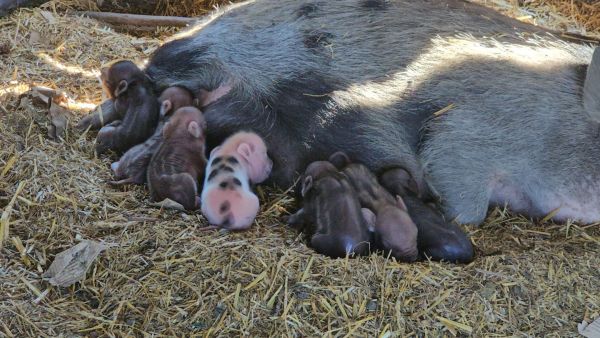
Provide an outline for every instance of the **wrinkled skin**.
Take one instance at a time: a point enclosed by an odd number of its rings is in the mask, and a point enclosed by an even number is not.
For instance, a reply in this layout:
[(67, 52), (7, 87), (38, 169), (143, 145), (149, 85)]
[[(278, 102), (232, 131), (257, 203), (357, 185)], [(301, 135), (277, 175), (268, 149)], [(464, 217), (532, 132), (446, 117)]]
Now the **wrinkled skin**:
[(191, 93), (182, 87), (169, 87), (161, 93), (158, 100), (160, 104), (160, 120), (152, 136), (142, 143), (135, 146), (130, 149), (116, 162), (112, 163), (111, 168), (113, 170), (116, 181), (110, 182), (115, 185), (130, 184), (145, 184), (147, 168), (151, 158), (162, 142), (162, 130), (164, 125), (174, 111), (185, 106), (192, 106), (195, 101)]
[(205, 150), (205, 136), (206, 124), (202, 112), (196, 108), (187, 106), (178, 109), (163, 128), (163, 141), (151, 160), (147, 173), (147, 178), (151, 199), (155, 201), (161, 201), (167, 198), (179, 203), (187, 210), (194, 210), (198, 208), (198, 179), (202, 178), (204, 167), (206, 163)]
[(451, 222), (447, 222), (442, 214), (433, 203), (426, 203), (417, 197), (416, 185), (408, 172), (400, 167), (386, 172), (380, 178), (380, 184), (393, 194), (401, 196), (408, 210), (409, 214), (414, 221), (418, 229), (418, 246), (420, 254), (424, 258), (430, 258), (433, 260), (446, 260), (451, 262), (466, 263), (473, 261), (473, 247), (471, 241), (457, 225)]
[(257, 134), (246, 132), (238, 132), (230, 137), (221, 145), (212, 150), (206, 170), (204, 183), (201, 197), (202, 211), (210, 224), (231, 230), (241, 230), (249, 228), (257, 215), (259, 208), (259, 199), (252, 191), (250, 184), (263, 182), (271, 172), (272, 162), (268, 157), (265, 143)]
[(315, 229), (310, 241), (311, 247), (317, 252), (333, 258), (340, 258), (355, 255), (365, 255), (369, 253), (370, 233), (358, 200), (354, 191), (344, 176), (339, 174), (332, 164), (323, 160), (310, 164), (302, 179), (303, 208), (288, 218), (288, 224), (301, 229), (307, 226), (314, 226)]
[(343, 153), (335, 153), (330, 158), (330, 162), (335, 163), (336, 167), (345, 175), (356, 193), (361, 207), (369, 210), (374, 214), (367, 219), (369, 224), (374, 230), (374, 247), (388, 253), (393, 257), (401, 261), (410, 262), (414, 261), (418, 258), (417, 239), (418, 232), (415, 224), (407, 212), (407, 208), (400, 197), (396, 199), (378, 183), (376, 176), (364, 165), (356, 163), (350, 163), (348, 157)]
[(120, 154), (128, 150), (132, 147), (145, 141), (154, 133), (159, 119), (159, 104), (153, 93), (153, 88), (145, 75), (136, 65), (129, 61), (119, 61), (107, 69), (103, 69), (102, 74), (103, 83), (106, 91), (114, 102), (115, 116), (121, 117), (121, 120), (115, 120), (100, 129), (96, 141), (96, 153), (101, 154), (111, 150)]

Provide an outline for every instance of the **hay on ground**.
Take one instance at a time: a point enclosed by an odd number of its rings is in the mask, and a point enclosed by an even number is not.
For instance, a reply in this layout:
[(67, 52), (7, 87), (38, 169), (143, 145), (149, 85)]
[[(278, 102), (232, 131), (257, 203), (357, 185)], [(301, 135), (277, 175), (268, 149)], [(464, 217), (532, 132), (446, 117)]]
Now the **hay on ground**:
[[(349, 336), (368, 337), (423, 336), (503, 336), (507, 335), (577, 337), (577, 324), (600, 317), (600, 229), (597, 224), (585, 227), (569, 223), (560, 225), (544, 222), (536, 224), (500, 209), (493, 210), (481, 228), (466, 228), (477, 248), (477, 259), (467, 266), (433, 262), (401, 264), (377, 255), (353, 260), (331, 260), (308, 249), (299, 234), (285, 227), (282, 218), (295, 208), (292, 198), (280, 191), (259, 189), (263, 210), (251, 230), (240, 233), (198, 231), (205, 223), (203, 216), (150, 207), (145, 187), (114, 188), (108, 185), (110, 159), (93, 157), (93, 136), (69, 128), (63, 142), (54, 142), (47, 138), (44, 113), (19, 102), (19, 94), (36, 85), (62, 89), (77, 103), (71, 107), (79, 117), (103, 99), (96, 75), (101, 65), (116, 58), (145, 59), (159, 44), (163, 36), (137, 37), (117, 33), (95, 21), (37, 9), (20, 11), (0, 21), (0, 46), (9, 46), (0, 53), (0, 207), (5, 214), (1, 222), (9, 237), (0, 253), (0, 337), (49, 336), (131, 336), (154, 335), (177, 336)], [(110, 244), (91, 267), (84, 281), (64, 289), (53, 286), (41, 278), (57, 254), (86, 239)]]

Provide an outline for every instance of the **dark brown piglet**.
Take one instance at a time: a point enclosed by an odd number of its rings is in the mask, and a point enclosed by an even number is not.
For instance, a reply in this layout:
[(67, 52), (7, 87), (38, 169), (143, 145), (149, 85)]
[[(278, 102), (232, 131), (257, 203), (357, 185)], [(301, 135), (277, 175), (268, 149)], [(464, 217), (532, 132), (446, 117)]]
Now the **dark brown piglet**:
[(327, 161), (318, 161), (310, 164), (306, 170), (302, 180), (303, 208), (288, 218), (288, 224), (301, 229), (308, 225), (314, 227), (314, 233), (311, 238), (311, 245), (317, 252), (333, 258), (345, 257), (349, 255), (365, 255), (369, 253), (369, 246), (370, 234), (358, 200), (352, 188), (344, 176), (338, 173), (335, 167)]
[(143, 142), (153, 134), (159, 119), (159, 101), (154, 97), (151, 83), (146, 75), (131, 61), (118, 61), (102, 72), (103, 82), (105, 90), (114, 101), (115, 116), (122, 118), (114, 121), (100, 129), (96, 142), (96, 153), (101, 154), (109, 150), (122, 153), (134, 146)]
[(115, 185), (128, 184), (142, 184), (146, 182), (146, 171), (151, 158), (162, 142), (162, 130), (164, 125), (168, 120), (172, 113), (178, 109), (185, 106), (192, 106), (194, 102), (192, 94), (184, 88), (180, 87), (169, 87), (162, 92), (159, 98), (160, 106), (160, 120), (153, 135), (144, 142), (133, 147), (126, 152), (119, 160), (111, 165), (116, 181), (110, 182)]
[(366, 218), (374, 233), (374, 245), (376, 249), (380, 249), (401, 261), (413, 261), (418, 258), (417, 239), (417, 228), (407, 211), (406, 207), (400, 197), (395, 198), (379, 184), (375, 175), (364, 165), (357, 163), (352, 163), (344, 153), (338, 152), (330, 156), (330, 161), (338, 167), (347, 178), (357, 194), (361, 207), (370, 210), (374, 215)]
[(206, 123), (202, 112), (196, 108), (190, 106), (179, 108), (165, 125), (163, 129), (163, 141), (152, 158), (147, 173), (147, 178), (152, 200), (161, 201), (167, 198), (179, 203), (187, 210), (198, 209), (198, 180), (203, 173), (206, 164), (205, 149), (205, 137)]
[(416, 185), (409, 173), (405, 170), (401, 168), (395, 168), (387, 171), (381, 175), (380, 180), (381, 185), (394, 195), (401, 196), (407, 206), (408, 212), (418, 228), (418, 236), (417, 245), (422, 256), (430, 258), (434, 260), (445, 260), (453, 262), (467, 263), (473, 261), (473, 247), (471, 242), (461, 229), (455, 223), (446, 221), (442, 214), (433, 203), (426, 203), (417, 197)]

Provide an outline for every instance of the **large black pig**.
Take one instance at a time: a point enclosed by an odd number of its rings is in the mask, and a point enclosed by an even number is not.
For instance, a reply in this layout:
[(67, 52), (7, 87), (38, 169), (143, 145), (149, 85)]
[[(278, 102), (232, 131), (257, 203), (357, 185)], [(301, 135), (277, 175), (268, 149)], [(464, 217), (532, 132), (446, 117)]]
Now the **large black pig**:
[(569, 42), (540, 28), (522, 23), (475, 4), (457, 0), (404, 1), (366, 0), (314, 1), (283, 0), (258, 0), (225, 8), (164, 45), (155, 52), (145, 70), (159, 89), (176, 85), (187, 87), (198, 95), (221, 97), (206, 108), (209, 142), (214, 144), (236, 130), (251, 128), (266, 139), (273, 163), (272, 183), (287, 187), (310, 161), (327, 158), (329, 154), (341, 150), (378, 173), (397, 166), (407, 169), (422, 191), (425, 186), (439, 199), (446, 216), (462, 223), (481, 224), (490, 205), (507, 205), (515, 211), (535, 217), (557, 210), (555, 220), (570, 218), (585, 222), (600, 221), (600, 70), (600, 53), (596, 53), (595, 67), (589, 67), (594, 47), (580, 42)]

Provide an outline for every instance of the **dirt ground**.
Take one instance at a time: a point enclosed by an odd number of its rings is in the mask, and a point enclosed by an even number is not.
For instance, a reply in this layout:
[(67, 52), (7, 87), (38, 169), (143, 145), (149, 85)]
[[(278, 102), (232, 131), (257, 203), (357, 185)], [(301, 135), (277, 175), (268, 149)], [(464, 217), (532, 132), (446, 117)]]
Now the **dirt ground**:
[[(402, 264), (378, 255), (358, 259), (332, 260), (314, 253), (303, 241), (303, 237), (283, 224), (283, 217), (296, 209), (292, 198), (284, 192), (259, 187), (263, 208), (254, 226), (244, 233), (204, 232), (198, 229), (206, 224), (202, 216), (150, 206), (146, 187), (113, 188), (107, 184), (111, 159), (94, 157), (94, 133), (81, 133), (68, 126), (64, 141), (54, 141), (48, 137), (46, 112), (17, 97), (32, 86), (41, 85), (64, 90), (69, 96), (70, 126), (102, 100), (97, 74), (102, 64), (114, 59), (128, 58), (140, 61), (148, 57), (174, 29), (161, 29), (141, 37), (118, 32), (98, 22), (65, 14), (62, 2), (51, 2), (42, 9), (22, 10), (0, 21), (0, 224), (8, 233), (0, 252), (0, 336), (14, 337), (43, 336), (250, 336), (255, 337), (288, 336), (298, 337), (345, 336), (371, 337), (438, 336), (526, 336), (577, 337), (577, 324), (600, 317), (600, 226), (594, 225), (535, 223), (501, 209), (491, 210), (484, 226), (466, 228), (476, 248), (477, 259), (468, 266), (434, 262)], [(58, 253), (80, 242), (83, 238), (111, 244), (93, 263), (84, 280), (66, 288), (53, 286), (41, 277)], [(550, 3), (519, 7), (501, 1), (480, 1), (521, 19), (591, 35), (599, 33), (568, 16), (552, 12)]]

